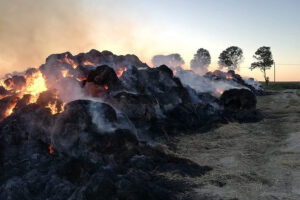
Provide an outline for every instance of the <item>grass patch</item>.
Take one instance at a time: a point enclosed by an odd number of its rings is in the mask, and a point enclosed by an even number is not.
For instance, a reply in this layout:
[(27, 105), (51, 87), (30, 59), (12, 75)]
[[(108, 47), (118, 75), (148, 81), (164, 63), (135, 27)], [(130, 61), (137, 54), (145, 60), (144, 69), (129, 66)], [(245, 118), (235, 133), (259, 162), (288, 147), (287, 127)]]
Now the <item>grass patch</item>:
[(300, 89), (297, 89), (296, 93), (299, 98), (300, 96)]
[[(273, 83), (275, 82), (270, 82), (268, 86), (264, 83), (266, 82), (261, 82), (262, 85), (264, 89), (269, 90), (279, 90), (292, 89), (296, 89), (300, 90), (300, 82), (277, 82)], [(300, 95), (300, 91), (297, 91), (297, 95), (299, 96)]]

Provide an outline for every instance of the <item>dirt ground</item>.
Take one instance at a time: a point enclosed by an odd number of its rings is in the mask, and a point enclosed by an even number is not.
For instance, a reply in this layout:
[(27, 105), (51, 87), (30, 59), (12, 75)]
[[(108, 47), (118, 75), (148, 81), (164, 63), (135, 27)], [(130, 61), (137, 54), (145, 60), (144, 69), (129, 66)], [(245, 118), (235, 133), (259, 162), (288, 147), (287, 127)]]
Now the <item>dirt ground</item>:
[(269, 200), (277, 199), (300, 200), (300, 90), (283, 90), (267, 96), (258, 97), (258, 103), (257, 107), (266, 115), (265, 119), (257, 123), (230, 123), (205, 133), (188, 135), (177, 136), (176, 139), (177, 146), (176, 153), (183, 157), (188, 158), (202, 165), (207, 165), (213, 167), (212, 171), (201, 177), (195, 178), (186, 178), (186, 181), (197, 185), (195, 191), (200, 199), (214, 199)]

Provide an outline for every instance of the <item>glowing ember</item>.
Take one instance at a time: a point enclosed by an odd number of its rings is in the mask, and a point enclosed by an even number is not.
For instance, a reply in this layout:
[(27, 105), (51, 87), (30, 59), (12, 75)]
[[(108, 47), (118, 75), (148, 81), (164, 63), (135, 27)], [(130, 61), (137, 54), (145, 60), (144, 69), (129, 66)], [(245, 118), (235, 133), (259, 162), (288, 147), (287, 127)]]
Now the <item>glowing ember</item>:
[(77, 80), (81, 82), (82, 81), (86, 80), (88, 78), (86, 77), (80, 77), (75, 79), (77, 79)]
[(5, 88), (5, 89), (9, 91), (10, 90), (13, 88), (13, 84), (12, 80), (8, 79), (8, 81), (4, 82), (4, 80), (1, 80), (0, 85), (1, 86)]
[(223, 94), (223, 91), (221, 89), (217, 88), (216, 87), (216, 92), (221, 95)]
[(4, 116), (5, 118), (9, 116), (13, 113), (13, 109), (14, 109), (17, 103), (18, 99), (16, 98), (15, 97), (8, 107), (5, 112)]
[(117, 71), (116, 73), (118, 78), (122, 76), (123, 72), (127, 71), (127, 68), (125, 67), (122, 68), (121, 66)]
[(64, 110), (64, 104), (60, 105), (57, 104), (57, 101), (56, 101), (53, 103), (50, 102), (48, 105), (48, 106), (45, 107), (50, 108), (51, 112), (52, 115), (63, 112)]
[(95, 65), (91, 62), (89, 61), (85, 61), (84, 60), (83, 65), (88, 65), (93, 66)]
[(226, 79), (233, 79), (233, 76), (231, 74), (227, 74), (226, 77)]
[(73, 75), (71, 74), (69, 74), (69, 70), (67, 69), (61, 71), (62, 75), (64, 78), (69, 77), (73, 77)]
[(65, 56), (63, 60), (58, 60), (59, 63), (66, 63), (72, 66), (74, 70), (75, 69), (77, 68), (77, 64), (74, 62), (75, 61), (68, 57), (68, 54), (65, 54)]
[(49, 153), (52, 154), (54, 154), (54, 152), (53, 148), (51, 144), (49, 144), (48, 149), (49, 149)]

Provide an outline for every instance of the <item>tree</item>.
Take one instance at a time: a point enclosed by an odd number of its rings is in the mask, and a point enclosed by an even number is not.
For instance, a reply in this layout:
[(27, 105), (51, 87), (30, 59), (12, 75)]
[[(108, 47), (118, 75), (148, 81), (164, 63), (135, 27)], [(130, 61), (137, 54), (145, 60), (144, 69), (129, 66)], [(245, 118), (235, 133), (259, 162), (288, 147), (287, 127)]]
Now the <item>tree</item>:
[(236, 46), (231, 46), (222, 52), (219, 57), (219, 61), (218, 63), (221, 68), (226, 67), (229, 69), (227, 70), (236, 70), (241, 62), (243, 61), (243, 53), (242, 49)]
[(260, 47), (255, 53), (253, 57), (256, 59), (256, 62), (253, 62), (250, 67), (251, 70), (258, 68), (264, 73), (264, 78), (267, 84), (269, 79), (266, 74), (266, 70), (270, 69), (274, 63), (273, 56), (272, 58), (272, 53), (270, 49), (270, 47), (262, 46), (264, 47)]
[(194, 53), (194, 58), (191, 60), (190, 65), (192, 70), (198, 73), (203, 74), (207, 72), (208, 71), (207, 69), (211, 62), (211, 57), (209, 51), (203, 48), (200, 48), (196, 53), (195, 55)]

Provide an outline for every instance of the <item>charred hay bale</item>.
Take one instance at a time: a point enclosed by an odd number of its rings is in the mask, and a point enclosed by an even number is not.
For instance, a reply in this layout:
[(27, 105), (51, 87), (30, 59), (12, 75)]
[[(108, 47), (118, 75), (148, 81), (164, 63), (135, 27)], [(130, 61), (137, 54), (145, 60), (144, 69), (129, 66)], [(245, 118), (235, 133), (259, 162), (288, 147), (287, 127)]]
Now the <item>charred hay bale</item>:
[(0, 121), (1, 121), (11, 114), (13, 111), (14, 106), (17, 104), (20, 98), (18, 96), (14, 95), (10, 96), (8, 96), (1, 99), (0, 100)]
[(121, 92), (109, 97), (106, 101), (113, 105), (113, 106), (127, 115), (131, 120), (135, 121), (137, 120), (148, 121), (152, 119), (156, 118), (156, 109), (158, 105), (156, 101), (153, 97), (146, 95), (136, 94), (125, 92)]
[(24, 95), (23, 95), (22, 99), (19, 100), (16, 105), (14, 109), (14, 112), (23, 108), (29, 104), (30, 104), (30, 101), (32, 97), (30, 94), (26, 94)]
[(227, 90), (221, 95), (220, 100), (221, 105), (223, 105), (225, 109), (234, 110), (254, 110), (256, 107), (257, 99), (256, 101), (256, 96), (250, 90), (244, 89), (229, 89), (231, 90)]
[(207, 104), (195, 104), (189, 103), (191, 104), (180, 104), (175, 107), (175, 108), (164, 113), (167, 117), (164, 120), (163, 126), (168, 130), (172, 131), (181, 130), (194, 130), (204, 126), (208, 127), (217, 122), (221, 119), (219, 114), (211, 105)]
[(76, 56), (79, 62), (82, 64), (86, 61), (90, 61), (89, 62), (98, 64), (101, 63), (101, 53), (98, 51), (94, 49), (91, 50), (87, 53), (81, 53)]
[(50, 143), (50, 131), (53, 125), (54, 118), (49, 109), (43, 108), (36, 104), (31, 104), (20, 108), (16, 110), (14, 114), (6, 118), (2, 123), (0, 131), (3, 137), (7, 144), (20, 144), (25, 141), (30, 139), (33, 140), (39, 140), (47, 144)]
[(160, 65), (162, 66), (157, 67), (157, 70), (167, 73), (170, 77), (173, 77), (173, 71), (165, 65)]
[(107, 92), (108, 91), (112, 91), (119, 90), (123, 88), (121, 81), (118, 78), (114, 70), (108, 66), (107, 65), (103, 65), (96, 68), (96, 69), (89, 72), (85, 85), (85, 89), (86, 91), (94, 96), (100, 96), (102, 92), (103, 93)]
[(160, 105), (172, 107), (180, 103), (189, 103), (191, 100), (187, 89), (183, 86), (178, 78), (174, 77), (172, 71), (166, 66), (162, 66), (157, 68), (147, 68), (136, 70), (130, 70), (123, 75), (122, 81), (124, 81), (126, 86), (130, 86), (130, 87), (126, 89), (130, 90), (131, 87), (135, 88), (134, 92), (135, 91), (141, 94), (152, 96), (157, 99)]
[[(114, 109), (107, 104), (94, 102), (86, 100), (76, 100), (66, 105), (65, 111), (63, 113), (59, 114), (55, 122), (52, 132), (52, 141), (54, 149), (60, 152), (63, 152), (69, 155), (77, 157), (86, 155), (90, 155), (100, 153), (106, 153), (114, 151), (117, 151), (118, 148), (122, 150), (122, 145), (129, 148), (129, 143), (134, 143), (137, 141), (134, 134), (131, 132), (126, 130), (122, 131), (120, 129), (121, 126), (116, 113)], [(122, 123), (127, 123), (126, 121), (122, 121)], [(114, 150), (110, 150), (111, 147)]]
[(10, 78), (9, 78), (4, 81), (4, 84), (7, 85), (5, 86), (14, 90), (21, 90), (24, 86), (25, 88), (26, 83), (26, 79), (22, 76), (14, 76)]
[(9, 95), (9, 91), (8, 91), (2, 86), (0, 86), (0, 98), (5, 97), (7, 95)]

